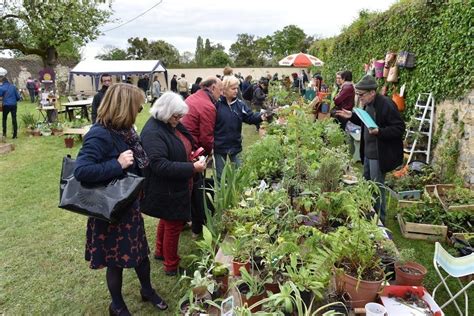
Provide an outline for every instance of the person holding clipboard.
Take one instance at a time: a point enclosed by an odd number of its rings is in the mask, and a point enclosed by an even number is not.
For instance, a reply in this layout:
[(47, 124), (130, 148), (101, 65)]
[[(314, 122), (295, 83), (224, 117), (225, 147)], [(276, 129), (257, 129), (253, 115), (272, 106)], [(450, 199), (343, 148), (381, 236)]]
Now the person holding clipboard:
[(381, 221), (385, 224), (385, 192), (384, 188), (385, 174), (393, 170), (403, 163), (403, 136), (405, 129), (405, 124), (398, 111), (396, 106), (392, 100), (376, 92), (377, 84), (373, 76), (366, 75), (355, 85), (356, 93), (363, 108), (354, 110), (354, 112), (343, 109), (336, 111), (336, 116), (347, 119), (356, 124), (362, 126), (363, 130), (361, 136), (360, 156), (364, 165), (364, 178), (376, 182), (380, 189), (380, 196), (376, 196), (376, 201), (374, 206), (375, 210), (380, 216)]

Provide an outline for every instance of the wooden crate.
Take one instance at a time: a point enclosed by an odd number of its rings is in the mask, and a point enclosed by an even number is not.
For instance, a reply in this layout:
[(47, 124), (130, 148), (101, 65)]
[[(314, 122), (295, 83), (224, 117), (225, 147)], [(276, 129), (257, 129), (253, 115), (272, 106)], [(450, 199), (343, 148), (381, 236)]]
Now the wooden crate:
[(419, 205), (423, 205), (423, 203), (422, 201), (404, 200), (399, 200), (398, 203), (398, 207), (401, 208), (407, 208), (413, 206)]
[(469, 211), (474, 212), (474, 205), (464, 204), (466, 205), (448, 205), (444, 199), (445, 192), (455, 187), (455, 185), (449, 184), (439, 184), (435, 186), (434, 194), (439, 200), (441, 204), (446, 211)]
[(402, 235), (408, 239), (415, 239), (433, 241), (445, 241), (446, 239), (448, 229), (446, 225), (442, 225), (422, 224), (418, 223), (407, 222), (403, 219), (402, 214), (397, 214), (397, 217)]
[(423, 193), (425, 197), (426, 197), (431, 201), (433, 198), (436, 199), (435, 193), (436, 185), (426, 185), (424, 189), (424, 193)]
[(413, 206), (418, 205), (422, 205), (423, 203), (424, 202), (420, 201), (422, 195), (422, 191), (420, 190), (413, 190), (411, 191), (402, 191), (397, 193), (399, 199), (398, 202), (398, 207), (400, 208), (404, 208)]

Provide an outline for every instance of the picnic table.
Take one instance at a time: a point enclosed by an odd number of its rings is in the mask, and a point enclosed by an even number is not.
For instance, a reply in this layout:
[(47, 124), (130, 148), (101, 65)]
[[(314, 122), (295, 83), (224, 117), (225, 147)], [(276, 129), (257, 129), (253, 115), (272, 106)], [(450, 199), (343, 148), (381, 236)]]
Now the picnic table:
[(80, 110), (81, 116), (83, 118), (85, 118), (90, 121), (88, 113), (88, 107), (92, 105), (92, 102), (93, 98), (88, 98), (90, 99), (73, 101), (61, 104), (65, 107), (65, 108), (68, 115), (70, 121), (74, 120), (74, 110)]

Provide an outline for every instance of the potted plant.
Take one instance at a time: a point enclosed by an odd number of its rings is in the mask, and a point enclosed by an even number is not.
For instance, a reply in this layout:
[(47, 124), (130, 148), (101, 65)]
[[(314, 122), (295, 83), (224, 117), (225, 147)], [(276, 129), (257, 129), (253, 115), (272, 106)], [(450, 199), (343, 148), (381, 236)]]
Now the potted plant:
[(20, 118), (21, 118), (22, 123), (25, 127), (27, 131), (28, 134), (32, 135), (37, 123), (37, 122), (33, 114), (31, 113), (23, 113)]
[(198, 270), (197, 269), (194, 273), (193, 277), (190, 284), (192, 288), (193, 295), (197, 298), (203, 298), (210, 294), (214, 293), (215, 285), (216, 285), (215, 281), (210, 278), (209, 276), (204, 276), (204, 278)]
[(62, 133), (63, 132), (63, 128), (62, 123), (58, 122), (54, 122), (50, 125), (53, 136), (54, 135), (58, 135)]
[(228, 280), (230, 271), (229, 270), (226, 266), (221, 263), (217, 262), (213, 265), (215, 266), (211, 268), (211, 273), (217, 284), (222, 294), (223, 294), (227, 293), (228, 287)]
[(244, 266), (247, 271), (250, 271), (250, 249), (249, 251), (251, 241), (248, 235), (236, 235), (240, 237), (233, 236), (228, 240), (224, 241), (221, 246), (224, 254), (233, 256), (232, 264), (233, 268), (233, 272), (235, 276), (240, 276), (240, 268)]
[[(237, 281), (236, 284), (241, 295), (241, 301), (242, 305), (251, 306), (265, 298), (266, 292), (265, 294), (264, 282), (257, 276), (253, 276), (244, 268), (246, 267), (241, 267), (240, 270), (241, 279)], [(250, 310), (253, 312), (261, 311), (261, 306), (259, 305)]]
[(42, 127), (40, 129), (41, 135), (44, 136), (51, 136), (52, 132), (51, 127), (50, 129), (49, 125), (45, 124), (46, 125), (42, 125)]
[(395, 277), (395, 263), (398, 257), (398, 252), (393, 241), (388, 239), (383, 239), (377, 243), (377, 254), (381, 259), (381, 266), (384, 270), (385, 275), (387, 280), (393, 280)]
[(336, 259), (335, 267), (337, 268), (336, 273), (336, 283), (338, 290), (348, 292), (352, 299), (351, 303), (354, 308), (365, 306), (366, 303), (374, 301), (384, 279), (384, 271), (380, 267), (380, 259), (376, 253), (376, 241), (382, 238), (379, 228), (376, 226), (375, 221), (369, 222), (362, 218), (353, 222), (353, 226), (350, 230), (346, 227), (339, 227), (336, 232), (329, 234), (333, 239), (331, 243)]
[(399, 256), (399, 260), (395, 264), (396, 285), (404, 285), (417, 286), (422, 285), (423, 280), (428, 270), (422, 265), (414, 261), (415, 255), (415, 250), (412, 248), (406, 248), (401, 250)]
[(74, 145), (74, 136), (72, 135), (66, 135), (64, 139), (65, 147), (68, 148), (72, 148)]

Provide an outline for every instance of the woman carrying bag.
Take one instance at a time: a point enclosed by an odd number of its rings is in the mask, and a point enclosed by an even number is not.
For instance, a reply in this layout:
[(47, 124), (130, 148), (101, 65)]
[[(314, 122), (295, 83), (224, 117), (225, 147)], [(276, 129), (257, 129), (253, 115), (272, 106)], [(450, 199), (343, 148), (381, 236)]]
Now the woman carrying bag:
[[(148, 165), (148, 158), (141, 145), (137, 134), (133, 127), (135, 120), (145, 101), (143, 91), (133, 85), (121, 83), (112, 86), (107, 90), (98, 112), (97, 120), (85, 137), (83, 144), (76, 161), (76, 167), (74, 173), (75, 178), (85, 184), (95, 184), (108, 183), (112, 179), (120, 177), (126, 172), (137, 174), (141, 174), (141, 170)], [(128, 211), (124, 214), (119, 222), (114, 224), (95, 218), (89, 217), (87, 224), (86, 248), (85, 257), (90, 263), (90, 268), (95, 269), (107, 268), (106, 275), (107, 284), (112, 300), (109, 309), (109, 315), (130, 315), (122, 295), (122, 274), (124, 268), (134, 268), (141, 285), (140, 293), (143, 301), (150, 301), (158, 310), (165, 310), (168, 306), (151, 286), (150, 273), (149, 249), (145, 233), (144, 224), (137, 200)]]

